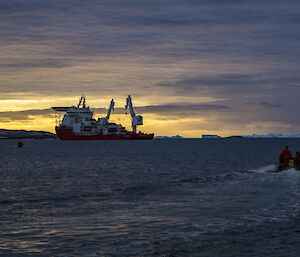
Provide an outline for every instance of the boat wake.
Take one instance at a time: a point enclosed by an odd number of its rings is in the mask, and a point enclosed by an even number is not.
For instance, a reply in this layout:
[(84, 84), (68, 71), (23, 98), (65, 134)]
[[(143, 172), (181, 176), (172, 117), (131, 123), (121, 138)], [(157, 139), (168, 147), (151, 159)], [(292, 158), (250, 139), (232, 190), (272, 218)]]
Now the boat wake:
[(247, 170), (250, 172), (264, 173), (267, 172), (276, 172), (277, 170), (277, 168), (275, 164), (270, 164), (272, 165), (269, 165), (255, 169), (253, 169)]
[[(277, 167), (277, 165), (273, 164), (265, 166), (255, 169), (251, 169), (247, 171), (251, 172), (263, 173), (270, 172), (278, 172)], [(297, 170), (293, 168), (289, 168), (291, 169), (285, 169), (287, 170), (280, 171), (280, 173), (283, 172), (297, 172)]]

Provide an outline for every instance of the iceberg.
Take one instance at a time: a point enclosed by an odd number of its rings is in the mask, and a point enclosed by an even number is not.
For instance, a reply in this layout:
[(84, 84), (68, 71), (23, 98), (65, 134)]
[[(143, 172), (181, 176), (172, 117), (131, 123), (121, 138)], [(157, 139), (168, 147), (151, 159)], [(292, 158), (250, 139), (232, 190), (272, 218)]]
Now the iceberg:
[(244, 138), (300, 138), (300, 132), (297, 132), (299, 133), (295, 133), (290, 135), (285, 135), (278, 133), (274, 133), (264, 134), (258, 135), (254, 133), (255, 134), (244, 136)]
[(155, 136), (154, 139), (184, 139), (184, 137), (179, 135), (175, 135), (177, 136)]
[(296, 133), (295, 133), (288, 136), (290, 138), (300, 138), (300, 132)]
[(202, 135), (202, 139), (208, 139), (206, 138), (212, 139), (219, 138), (223, 138), (221, 136), (215, 135)]

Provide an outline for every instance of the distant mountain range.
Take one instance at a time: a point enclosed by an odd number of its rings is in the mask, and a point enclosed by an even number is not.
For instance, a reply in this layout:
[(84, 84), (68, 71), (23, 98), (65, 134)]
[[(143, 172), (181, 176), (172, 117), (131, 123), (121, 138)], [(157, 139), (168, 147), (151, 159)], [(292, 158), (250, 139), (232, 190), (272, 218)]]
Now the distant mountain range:
[(0, 139), (14, 139), (31, 138), (36, 139), (51, 138), (55, 138), (58, 137), (54, 134), (49, 132), (43, 131), (35, 131), (17, 130), (12, 130), (0, 129)]

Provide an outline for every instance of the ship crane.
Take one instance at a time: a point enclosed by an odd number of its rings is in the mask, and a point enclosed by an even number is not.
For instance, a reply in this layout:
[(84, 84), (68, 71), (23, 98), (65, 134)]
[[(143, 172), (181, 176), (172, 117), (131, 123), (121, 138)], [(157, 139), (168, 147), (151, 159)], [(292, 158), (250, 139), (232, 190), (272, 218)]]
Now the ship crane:
[(112, 99), (109, 107), (108, 112), (106, 117), (100, 118), (98, 120), (99, 123), (103, 125), (104, 124), (108, 124), (108, 121), (110, 117), (111, 111), (114, 110), (114, 105), (115, 103), (113, 99)]
[(112, 99), (110, 104), (106, 118), (108, 121), (110, 117), (110, 115), (112, 110), (114, 110), (114, 105), (115, 103), (113, 99)]
[(125, 110), (129, 107), (130, 112), (132, 119), (132, 128), (134, 133), (136, 133), (136, 127), (139, 125), (143, 125), (143, 117), (139, 115), (136, 115), (134, 111), (132, 103), (131, 97), (130, 94), (126, 100), (126, 103)]

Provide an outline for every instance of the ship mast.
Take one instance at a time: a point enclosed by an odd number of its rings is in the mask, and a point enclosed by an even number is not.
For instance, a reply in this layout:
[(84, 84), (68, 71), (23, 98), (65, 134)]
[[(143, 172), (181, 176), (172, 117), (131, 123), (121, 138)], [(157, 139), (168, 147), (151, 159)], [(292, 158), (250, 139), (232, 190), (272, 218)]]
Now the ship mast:
[(134, 133), (136, 133), (136, 127), (139, 125), (143, 125), (143, 117), (139, 115), (136, 116), (135, 112), (134, 111), (132, 102), (130, 94), (126, 100), (126, 103), (125, 110), (129, 107), (130, 112), (132, 119), (132, 128)]
[(81, 103), (82, 104), (82, 108), (86, 108), (86, 104), (85, 106), (86, 100), (84, 95), (82, 95), (79, 102), (77, 106), (77, 108), (80, 108)]

